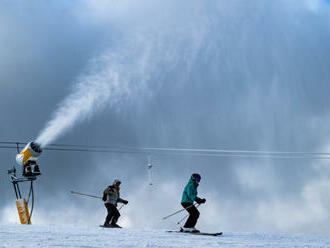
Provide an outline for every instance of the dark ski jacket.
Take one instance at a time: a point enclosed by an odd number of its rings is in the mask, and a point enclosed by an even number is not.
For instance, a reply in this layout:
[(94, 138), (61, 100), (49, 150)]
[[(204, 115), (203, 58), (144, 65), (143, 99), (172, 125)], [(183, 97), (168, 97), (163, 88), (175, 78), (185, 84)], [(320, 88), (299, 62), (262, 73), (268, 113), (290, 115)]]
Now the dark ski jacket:
[(192, 203), (196, 200), (197, 196), (197, 188), (199, 184), (195, 182), (191, 179), (190, 179), (188, 183), (185, 187), (182, 196), (181, 203)]
[(124, 200), (120, 198), (120, 191), (119, 187), (116, 187), (112, 185), (106, 188), (103, 193), (103, 200), (105, 201), (105, 205), (107, 203), (114, 204), (116, 207), (118, 202), (122, 202), (122, 204)]

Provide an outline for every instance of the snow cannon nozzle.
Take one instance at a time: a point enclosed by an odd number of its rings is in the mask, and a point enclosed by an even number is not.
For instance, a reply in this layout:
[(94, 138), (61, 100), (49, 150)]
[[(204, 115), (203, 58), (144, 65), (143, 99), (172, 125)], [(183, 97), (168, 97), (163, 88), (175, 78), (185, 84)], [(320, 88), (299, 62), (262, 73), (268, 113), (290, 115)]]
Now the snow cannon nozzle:
[(38, 159), (42, 152), (42, 150), (41, 146), (37, 143), (33, 141), (31, 142), (30, 142), (22, 149), (20, 153), (16, 155), (16, 161), (18, 165), (23, 166), (23, 176), (33, 176), (40, 175), (39, 167), (36, 163), (37, 159)]
[(42, 149), (40, 145), (41, 144), (39, 144), (35, 142), (30, 142), (31, 146), (32, 149), (37, 153), (41, 154), (42, 153)]

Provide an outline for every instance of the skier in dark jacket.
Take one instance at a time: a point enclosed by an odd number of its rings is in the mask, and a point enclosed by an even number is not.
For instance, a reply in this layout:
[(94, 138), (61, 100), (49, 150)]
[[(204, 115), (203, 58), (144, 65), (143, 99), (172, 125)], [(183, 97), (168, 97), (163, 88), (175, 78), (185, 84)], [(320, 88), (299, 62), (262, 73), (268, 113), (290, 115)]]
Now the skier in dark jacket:
[(119, 202), (124, 204), (128, 204), (128, 201), (120, 198), (120, 187), (121, 181), (117, 179), (115, 179), (112, 185), (109, 186), (104, 190), (103, 195), (103, 201), (105, 201), (105, 206), (107, 209), (108, 214), (107, 214), (104, 225), (106, 227), (114, 227), (121, 228), (117, 223), (118, 220), (120, 216), (120, 214), (117, 208), (117, 203)]
[(200, 175), (196, 173), (193, 173), (187, 185), (185, 186), (182, 197), (181, 204), (188, 212), (189, 216), (183, 228), (181, 229), (185, 232), (200, 232), (195, 227), (196, 224), (200, 214), (196, 207), (194, 205), (194, 201), (195, 201), (199, 204), (206, 203), (206, 198), (202, 199), (198, 197), (197, 198), (198, 191), (197, 193), (197, 188), (201, 179)]

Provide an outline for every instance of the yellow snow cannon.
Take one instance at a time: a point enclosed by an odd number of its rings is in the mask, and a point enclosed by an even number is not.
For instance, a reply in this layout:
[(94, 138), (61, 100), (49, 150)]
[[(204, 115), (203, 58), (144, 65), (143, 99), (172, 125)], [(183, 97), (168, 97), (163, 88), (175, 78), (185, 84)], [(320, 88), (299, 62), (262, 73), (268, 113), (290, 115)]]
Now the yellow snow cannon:
[(16, 155), (16, 161), (18, 165), (23, 166), (23, 176), (28, 176), (26, 177), (40, 175), (40, 172), (39, 167), (36, 162), (42, 152), (42, 150), (39, 144), (33, 141), (28, 143), (20, 153)]

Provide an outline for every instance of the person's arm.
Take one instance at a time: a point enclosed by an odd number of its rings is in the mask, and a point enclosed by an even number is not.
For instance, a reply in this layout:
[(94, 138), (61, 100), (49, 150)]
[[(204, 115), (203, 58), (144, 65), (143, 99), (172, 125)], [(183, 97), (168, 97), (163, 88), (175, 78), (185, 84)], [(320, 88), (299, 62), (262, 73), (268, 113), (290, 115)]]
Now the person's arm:
[(118, 198), (118, 202), (125, 204), (125, 205), (128, 204), (128, 201), (121, 198)]
[(109, 187), (108, 187), (103, 191), (103, 195), (102, 200), (105, 201), (107, 200), (109, 193)]
[(194, 202), (195, 201), (197, 196), (197, 193), (196, 188), (195, 190), (192, 184), (190, 184), (189, 186), (188, 184), (187, 191), (187, 195), (190, 200)]
[(102, 200), (105, 201), (107, 200), (107, 196), (106, 191), (105, 189), (103, 192)]

